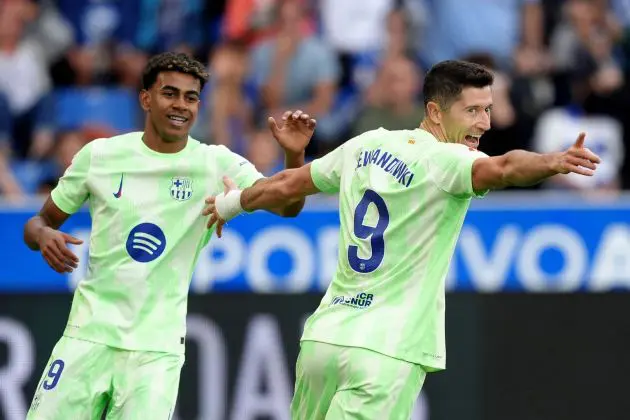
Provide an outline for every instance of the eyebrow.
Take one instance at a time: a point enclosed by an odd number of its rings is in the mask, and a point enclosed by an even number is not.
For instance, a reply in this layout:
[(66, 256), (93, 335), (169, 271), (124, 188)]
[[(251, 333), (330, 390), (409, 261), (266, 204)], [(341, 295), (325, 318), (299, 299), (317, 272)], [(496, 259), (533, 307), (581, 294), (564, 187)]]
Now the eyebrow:
[(490, 105), (472, 105), (465, 107), (465, 109), (482, 108), (492, 108), (493, 106), (493, 104), (488, 104)]
[[(170, 90), (175, 92), (179, 92), (182, 91), (178, 88), (170, 85), (165, 85), (160, 88), (161, 91), (168, 90)], [(198, 92), (194, 90), (190, 90), (185, 92), (186, 95), (191, 94), (195, 94), (193, 95), (199, 96), (199, 92)]]

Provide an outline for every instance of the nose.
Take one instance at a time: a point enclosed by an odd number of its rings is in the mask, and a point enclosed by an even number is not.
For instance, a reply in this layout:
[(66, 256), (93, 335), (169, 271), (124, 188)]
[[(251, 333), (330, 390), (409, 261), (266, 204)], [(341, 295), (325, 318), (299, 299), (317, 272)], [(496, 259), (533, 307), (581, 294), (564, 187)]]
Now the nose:
[(173, 107), (174, 108), (178, 110), (186, 110), (187, 108), (187, 104), (184, 96), (182, 95), (180, 96), (179, 96), (174, 100), (172, 105)]
[(491, 121), (490, 114), (486, 112), (482, 112), (477, 122), (477, 128), (484, 131), (488, 131), (491, 127)]

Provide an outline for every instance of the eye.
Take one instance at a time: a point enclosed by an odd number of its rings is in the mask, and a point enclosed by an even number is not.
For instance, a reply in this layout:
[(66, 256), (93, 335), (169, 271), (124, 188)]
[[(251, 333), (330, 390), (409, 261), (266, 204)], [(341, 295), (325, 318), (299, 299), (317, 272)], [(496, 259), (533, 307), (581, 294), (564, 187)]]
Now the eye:
[(196, 96), (187, 96), (186, 99), (189, 103), (195, 103), (199, 102), (199, 98)]
[(477, 113), (477, 109), (475, 108), (470, 108), (467, 110), (469, 114), (474, 115)]
[(163, 96), (170, 98), (174, 97), (174, 93), (169, 91), (165, 91), (164, 93), (163, 91)]

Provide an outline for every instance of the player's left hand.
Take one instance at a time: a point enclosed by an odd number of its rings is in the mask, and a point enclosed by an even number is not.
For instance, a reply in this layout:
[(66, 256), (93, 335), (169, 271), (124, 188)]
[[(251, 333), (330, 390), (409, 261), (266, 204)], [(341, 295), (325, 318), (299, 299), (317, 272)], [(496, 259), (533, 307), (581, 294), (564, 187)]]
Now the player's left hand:
[(557, 153), (553, 155), (552, 167), (556, 173), (562, 174), (575, 173), (586, 176), (593, 176), (597, 168), (597, 164), (601, 163), (601, 158), (584, 146), (586, 134), (581, 132), (573, 145), (563, 152)]
[[(202, 212), (202, 215), (205, 216), (211, 215), (206, 227), (209, 229), (216, 223), (216, 232), (218, 237), (221, 238), (222, 236), (222, 229), (226, 222), (220, 217), (215, 204), (216, 196), (210, 196), (205, 200), (206, 206)], [(237, 185), (229, 177), (225, 176), (223, 177), (224, 189), (225, 194), (232, 190), (237, 189)]]
[(283, 114), (281, 126), (278, 125), (273, 117), (269, 117), (268, 122), (269, 127), (274, 137), (286, 153), (297, 154), (303, 153), (311, 138), (316, 127), (316, 120), (312, 118), (307, 114), (300, 110), (294, 111), (287, 111)]

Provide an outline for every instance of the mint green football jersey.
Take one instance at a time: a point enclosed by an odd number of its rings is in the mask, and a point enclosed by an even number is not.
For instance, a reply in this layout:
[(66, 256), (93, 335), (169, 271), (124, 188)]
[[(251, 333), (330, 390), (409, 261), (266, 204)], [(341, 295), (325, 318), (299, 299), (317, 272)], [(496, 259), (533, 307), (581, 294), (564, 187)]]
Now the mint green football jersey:
[(424, 366), (428, 371), (445, 369), (445, 279), (458, 237), (472, 196), (484, 196), (485, 192), (477, 194), (472, 189), (472, 165), (475, 160), (487, 155), (461, 144), (439, 142), (433, 135), (421, 129), (393, 131), (378, 129), (353, 138), (325, 156), (312, 162), (311, 175), (316, 188), (327, 193), (339, 193), (340, 230), (338, 263), (334, 277), (316, 311), (306, 322), (302, 340), (319, 341), (343, 346), (360, 347)]
[(233, 179), (241, 189), (250, 186), (263, 176), (245, 159), (222, 146), (206, 145), (190, 138), (182, 151), (172, 154), (159, 153), (148, 148), (142, 140), (142, 131), (93, 141), (80, 150), (52, 193), (52, 200), (63, 211), (69, 214), (76, 212), (87, 200), (92, 220), (87, 273), (77, 286), (64, 335), (129, 350), (183, 353), (188, 291), (195, 264), (201, 250), (213, 234), (206, 227), (208, 218), (201, 215), (206, 197), (224, 192), (222, 177), (226, 175)]

